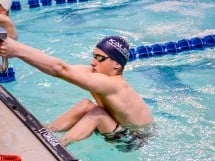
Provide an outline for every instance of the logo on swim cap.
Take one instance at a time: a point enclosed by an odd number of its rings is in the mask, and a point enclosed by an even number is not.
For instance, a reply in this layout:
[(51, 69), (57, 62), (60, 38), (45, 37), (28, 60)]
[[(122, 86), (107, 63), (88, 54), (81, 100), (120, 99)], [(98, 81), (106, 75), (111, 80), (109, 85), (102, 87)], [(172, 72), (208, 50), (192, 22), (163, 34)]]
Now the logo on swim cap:
[(99, 42), (96, 46), (96, 47), (100, 49), (104, 52), (110, 57), (118, 63), (123, 67), (124, 67), (128, 60), (129, 45), (128, 44), (122, 37), (118, 36), (108, 36), (110, 37), (106, 37)]
[(122, 43), (119, 42), (111, 38), (112, 39), (110, 39), (106, 42), (108, 43), (112, 46), (116, 48), (121, 54), (124, 54), (122, 55), (126, 57), (127, 60), (128, 58), (128, 51), (126, 47), (123, 48), (123, 47)]

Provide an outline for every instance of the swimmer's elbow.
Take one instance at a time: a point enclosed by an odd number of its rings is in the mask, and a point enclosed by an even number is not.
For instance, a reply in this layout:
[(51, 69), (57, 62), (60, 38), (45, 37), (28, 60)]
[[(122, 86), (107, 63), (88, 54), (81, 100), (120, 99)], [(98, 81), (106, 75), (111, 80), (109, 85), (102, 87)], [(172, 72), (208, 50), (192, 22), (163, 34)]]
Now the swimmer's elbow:
[(53, 69), (51, 74), (52, 76), (61, 78), (63, 74), (63, 72), (64, 74), (66, 70), (66, 66), (64, 64), (60, 63), (56, 64), (52, 69)]

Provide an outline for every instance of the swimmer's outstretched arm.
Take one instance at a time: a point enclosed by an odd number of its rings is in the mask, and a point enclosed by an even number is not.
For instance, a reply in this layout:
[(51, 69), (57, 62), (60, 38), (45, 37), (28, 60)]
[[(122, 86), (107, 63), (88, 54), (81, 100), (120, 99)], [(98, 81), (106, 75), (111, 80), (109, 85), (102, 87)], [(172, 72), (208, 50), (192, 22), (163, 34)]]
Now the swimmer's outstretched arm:
[[(107, 92), (111, 89), (110, 86), (112, 86), (113, 82), (109, 82), (110, 79), (107, 79), (107, 76), (97, 73), (92, 73), (92, 69), (88, 66), (80, 65), (72, 65), (68, 64), (61, 60), (57, 58), (44, 53), (43, 52), (39, 50), (11, 39), (7, 37), (7, 39), (1, 42), (0, 45), (0, 55), (9, 58), (16, 57), (37, 68), (43, 72), (52, 76), (61, 78), (67, 81), (77, 85), (82, 88), (86, 89), (90, 91), (99, 92), (103, 92), (105, 87), (107, 87)], [(104, 85), (101, 89), (100, 83)]]
[(58, 76), (58, 75), (63, 68), (67, 68), (68, 65), (61, 60), (57, 58), (50, 56), (37, 49), (31, 47), (21, 43), (13, 40), (9, 38), (8, 38), (1, 43), (0, 51), (0, 55), (9, 58), (16, 57), (37, 68), (43, 72), (53, 76)]

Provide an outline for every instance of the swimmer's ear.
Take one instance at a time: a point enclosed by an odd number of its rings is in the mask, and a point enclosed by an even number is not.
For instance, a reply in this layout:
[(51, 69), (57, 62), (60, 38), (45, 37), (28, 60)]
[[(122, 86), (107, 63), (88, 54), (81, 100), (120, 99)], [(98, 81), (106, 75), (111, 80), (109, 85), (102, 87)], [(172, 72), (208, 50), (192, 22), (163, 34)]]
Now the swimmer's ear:
[(113, 67), (114, 69), (118, 69), (121, 68), (121, 65), (115, 61), (114, 62), (114, 66)]
[(113, 70), (116, 70), (118, 74), (121, 74), (123, 70), (122, 66), (118, 63), (117, 62), (115, 63), (113, 68), (115, 69)]

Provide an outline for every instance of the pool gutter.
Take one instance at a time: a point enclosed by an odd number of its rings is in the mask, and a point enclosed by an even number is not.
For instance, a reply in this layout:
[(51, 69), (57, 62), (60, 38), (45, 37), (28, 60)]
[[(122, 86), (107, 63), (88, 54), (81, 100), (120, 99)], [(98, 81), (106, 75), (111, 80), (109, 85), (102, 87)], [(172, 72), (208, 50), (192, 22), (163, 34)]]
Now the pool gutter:
[(14, 154), (19, 155), (22, 159), (22, 161), (36, 161), (40, 160), (53, 161), (78, 161), (78, 159), (75, 159), (64, 147), (60, 145), (58, 141), (53, 134), (46, 129), (41, 123), (14, 98), (1, 84), (0, 87), (0, 144), (0, 154)]

